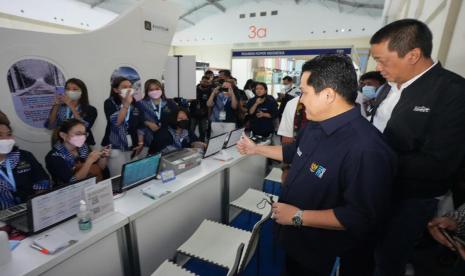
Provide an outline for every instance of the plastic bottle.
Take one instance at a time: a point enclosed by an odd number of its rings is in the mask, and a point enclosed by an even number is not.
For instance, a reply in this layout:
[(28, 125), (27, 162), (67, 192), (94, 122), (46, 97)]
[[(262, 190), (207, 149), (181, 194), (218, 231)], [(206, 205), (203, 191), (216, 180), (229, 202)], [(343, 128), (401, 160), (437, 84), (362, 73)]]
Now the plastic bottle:
[(82, 231), (87, 231), (91, 229), (92, 227), (92, 220), (90, 211), (87, 210), (87, 206), (85, 201), (81, 199), (80, 204), (80, 209), (78, 215), (77, 213), (79, 229)]

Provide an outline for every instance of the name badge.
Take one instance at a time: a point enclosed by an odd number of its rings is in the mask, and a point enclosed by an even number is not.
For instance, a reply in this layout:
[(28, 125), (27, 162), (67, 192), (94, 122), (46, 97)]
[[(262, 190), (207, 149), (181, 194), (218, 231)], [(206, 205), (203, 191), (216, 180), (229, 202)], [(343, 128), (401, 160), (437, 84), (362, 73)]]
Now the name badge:
[(131, 135), (127, 135), (126, 137), (127, 139), (128, 146), (130, 149), (133, 145), (133, 143)]
[(223, 109), (219, 114), (219, 120), (222, 121), (226, 120), (226, 113)]
[(160, 173), (162, 180), (163, 184), (164, 183), (174, 180), (176, 178), (174, 170), (165, 170)]

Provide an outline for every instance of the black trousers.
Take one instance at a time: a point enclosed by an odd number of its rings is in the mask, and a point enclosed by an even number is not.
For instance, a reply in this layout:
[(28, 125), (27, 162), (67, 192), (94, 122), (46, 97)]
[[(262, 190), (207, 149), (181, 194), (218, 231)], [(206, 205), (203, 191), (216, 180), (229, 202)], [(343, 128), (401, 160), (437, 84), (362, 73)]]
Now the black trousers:
[[(339, 276), (373, 276), (374, 270), (374, 253), (373, 249), (357, 249), (344, 254), (340, 257)], [(330, 276), (333, 266), (322, 265), (325, 267), (319, 266), (319, 261), (313, 262), (309, 260), (305, 263), (298, 262), (287, 255), (286, 257), (284, 269), (281, 275), (284, 276)], [(336, 256), (330, 257), (322, 263), (329, 263), (334, 264), (336, 260)]]

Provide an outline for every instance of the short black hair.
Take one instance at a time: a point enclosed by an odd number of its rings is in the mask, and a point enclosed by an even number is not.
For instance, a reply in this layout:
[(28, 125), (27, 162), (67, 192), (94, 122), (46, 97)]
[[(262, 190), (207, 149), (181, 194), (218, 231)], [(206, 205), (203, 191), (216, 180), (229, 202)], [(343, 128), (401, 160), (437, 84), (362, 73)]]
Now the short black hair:
[(381, 85), (385, 83), (386, 83), (386, 79), (383, 77), (379, 71), (369, 71), (371, 72), (367, 72), (360, 77), (360, 81), (366, 80), (369, 79), (373, 79), (379, 82), (380, 84)]
[(357, 96), (357, 89), (358, 85), (356, 72), (351, 58), (348, 56), (340, 54), (333, 55), (320, 55), (304, 63), (302, 67), (302, 73), (307, 72), (311, 73), (307, 81), (307, 85), (312, 86), (315, 90), (316, 94), (327, 88), (331, 88), (338, 94), (344, 98), (349, 104), (354, 104)]
[(282, 78), (282, 81), (286, 81), (293, 82), (293, 78), (289, 76), (286, 76)]
[(219, 73), (223, 73), (223, 75), (227, 77), (231, 77), (231, 71), (226, 69), (222, 70), (220, 70)]
[(202, 76), (201, 80), (207, 80), (211, 79), (207, 76), (206, 75)]
[(424, 23), (415, 19), (403, 19), (401, 20), (395, 21), (383, 27), (372, 36), (370, 40), (370, 44), (378, 44), (388, 40), (388, 50), (397, 52), (399, 57), (403, 57), (410, 51), (415, 48), (419, 48), (421, 51), (423, 56), (430, 59), (433, 45), (432, 42), (433, 36), (431, 31), (428, 26)]
[(209, 70), (205, 71), (204, 75), (214, 75), (213, 71)]

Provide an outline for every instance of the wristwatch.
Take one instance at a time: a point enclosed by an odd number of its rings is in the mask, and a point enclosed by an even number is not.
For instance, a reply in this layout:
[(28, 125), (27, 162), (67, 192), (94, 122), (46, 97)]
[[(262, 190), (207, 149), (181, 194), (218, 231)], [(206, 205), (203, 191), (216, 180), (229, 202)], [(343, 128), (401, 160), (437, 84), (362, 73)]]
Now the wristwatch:
[(294, 226), (298, 227), (302, 226), (303, 222), (302, 215), (303, 217), (303, 210), (298, 210), (292, 218), (292, 222)]

